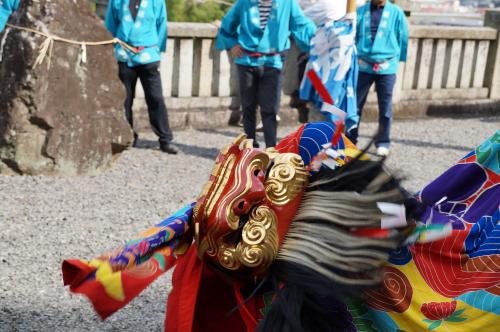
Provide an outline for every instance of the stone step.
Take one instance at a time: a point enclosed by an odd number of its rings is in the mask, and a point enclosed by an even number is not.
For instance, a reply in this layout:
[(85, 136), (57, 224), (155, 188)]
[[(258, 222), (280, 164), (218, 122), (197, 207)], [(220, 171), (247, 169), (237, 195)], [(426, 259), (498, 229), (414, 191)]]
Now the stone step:
[[(477, 100), (457, 100), (401, 101), (396, 103), (393, 110), (395, 119), (406, 119), (443, 116), (448, 117), (464, 117), (471, 116), (500, 115), (500, 100), (479, 99)], [(226, 107), (222, 108), (211, 109), (207, 108), (179, 109), (172, 108), (169, 112), (169, 118), (171, 126), (175, 129), (190, 128), (213, 128), (226, 127), (231, 111)], [(134, 113), (134, 122), (138, 131), (143, 132), (149, 130), (149, 121), (146, 109), (142, 107)], [(281, 125), (294, 125), (298, 123), (298, 115), (296, 110), (286, 106), (283, 106), (280, 111)], [(363, 121), (376, 121), (378, 117), (378, 105), (375, 103), (367, 103), (363, 115)], [(310, 117), (310, 121), (322, 121), (322, 116), (313, 112)]]

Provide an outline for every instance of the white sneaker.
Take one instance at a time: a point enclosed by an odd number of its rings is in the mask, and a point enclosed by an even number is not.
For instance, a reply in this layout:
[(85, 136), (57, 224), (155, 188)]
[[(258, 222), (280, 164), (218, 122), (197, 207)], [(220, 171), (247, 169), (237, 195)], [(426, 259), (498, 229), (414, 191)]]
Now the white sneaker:
[(386, 147), (378, 147), (377, 150), (376, 154), (379, 156), (384, 157), (388, 156), (389, 154), (389, 149)]
[(256, 131), (259, 132), (263, 131), (263, 124), (261, 121), (256, 127)]
[[(263, 131), (263, 125), (262, 120), (256, 127), (256, 131), (259, 132)], [(276, 115), (276, 119), (278, 123), (282, 120), (281, 119), (279, 115)]]

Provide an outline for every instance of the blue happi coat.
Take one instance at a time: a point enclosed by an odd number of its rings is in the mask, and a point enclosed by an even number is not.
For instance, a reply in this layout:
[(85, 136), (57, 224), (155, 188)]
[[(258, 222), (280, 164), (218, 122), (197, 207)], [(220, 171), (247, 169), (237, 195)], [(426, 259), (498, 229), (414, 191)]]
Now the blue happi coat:
[(370, 2), (357, 9), (357, 16), (358, 20), (357, 27), (356, 45), (358, 50), (359, 62), (359, 71), (374, 74), (396, 74), (398, 71), (399, 61), (406, 62), (408, 39), (408, 25), (403, 10), (387, 1), (384, 7), (376, 35), (374, 40), (371, 33), (371, 19)]
[(318, 26), (318, 30), (312, 40), (309, 60), (306, 69), (306, 74), (310, 69), (314, 70), (331, 96), (334, 102), (334, 106), (345, 113), (340, 118), (338, 113), (336, 114), (326, 110), (322, 99), (315, 90), (307, 76), (304, 76), (301, 86), (300, 93), (300, 99), (311, 101), (321, 113), (327, 117), (327, 119), (333, 122), (344, 118), (347, 132), (355, 127), (359, 121), (359, 116), (357, 112), (356, 94), (356, 90), (358, 70), (356, 50), (355, 44), (356, 24), (354, 15), (350, 14), (338, 21), (328, 20)]
[(150, 63), (160, 61), (160, 52), (166, 51), (167, 31), (167, 14), (165, 0), (142, 0), (135, 21), (133, 18), (129, 8), (129, 0), (110, 0), (108, 5), (105, 23), (106, 27), (112, 35), (132, 46), (141, 48), (140, 52), (134, 53), (119, 44), (115, 45), (115, 56), (119, 62), (125, 62), (131, 67)]
[(301, 49), (308, 50), (310, 41), (316, 28), (313, 22), (305, 17), (296, 0), (273, 0), (272, 9), (266, 27), (262, 30), (260, 26), (260, 18), (258, 4), (258, 0), (238, 0), (222, 20), (216, 43), (218, 49), (230, 49), (238, 44), (247, 51), (268, 55), (257, 57), (246, 54), (242, 57), (235, 60), (237, 64), (249, 66), (265, 66), (281, 69), (284, 63), (280, 54), (290, 48), (289, 37), (291, 33)]
[(0, 0), (0, 33), (4, 28), (10, 16), (19, 6), (21, 0)]

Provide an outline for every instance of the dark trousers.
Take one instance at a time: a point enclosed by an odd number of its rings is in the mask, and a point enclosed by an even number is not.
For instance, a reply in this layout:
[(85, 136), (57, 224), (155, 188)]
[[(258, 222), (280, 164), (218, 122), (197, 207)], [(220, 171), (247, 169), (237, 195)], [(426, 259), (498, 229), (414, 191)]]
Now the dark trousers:
[[(281, 87), (282, 77), (280, 69), (269, 67), (254, 67), (238, 65), (238, 71), (240, 91), (240, 98), (242, 107), (244, 131), (249, 139), (255, 139), (256, 127), (256, 114), (257, 106), (259, 106), (262, 120), (266, 147), (275, 147), (277, 138), (277, 121), (276, 116), (279, 110), (281, 91)], [(258, 144), (254, 140), (254, 146), (258, 148)]]
[[(375, 143), (377, 147), (389, 147), (390, 143), (390, 134), (392, 119), (392, 101), (393, 91), (396, 79), (396, 74), (382, 75), (359, 72), (357, 88), (357, 101), (358, 113), (360, 116), (360, 122), (364, 106), (366, 102), (370, 87), (375, 83), (379, 109), (379, 131)], [(350, 132), (347, 136), (355, 143), (357, 143), (358, 133), (357, 129)]]
[(307, 108), (307, 101), (300, 100), (300, 87), (303, 80), (305, 74), (305, 70), (309, 59), (309, 53), (305, 52), (301, 52), (297, 58), (298, 76), (298, 84), (297, 88), (291, 95), (292, 98), (290, 106), (296, 108), (300, 109)]
[[(159, 138), (160, 144), (169, 144), (173, 139), (173, 134), (169, 126), (168, 115), (162, 92), (162, 87), (161, 78), (159, 70), (159, 62), (130, 67), (124, 62), (119, 62), (119, 77), (126, 89), (126, 98), (124, 106), (126, 118), (133, 129), (133, 113), (132, 108), (137, 82), (139, 78), (144, 90), (148, 111), (150, 123), (154, 132)], [(134, 130), (135, 138), (137, 135)]]

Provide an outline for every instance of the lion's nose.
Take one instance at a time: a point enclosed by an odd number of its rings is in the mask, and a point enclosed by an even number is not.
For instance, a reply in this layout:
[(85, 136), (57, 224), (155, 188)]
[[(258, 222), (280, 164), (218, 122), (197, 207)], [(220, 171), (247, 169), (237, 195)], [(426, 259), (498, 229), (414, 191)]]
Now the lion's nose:
[(262, 181), (253, 181), (252, 186), (248, 192), (241, 198), (237, 201), (233, 209), (236, 215), (242, 215), (248, 213), (253, 206), (260, 204), (264, 200), (265, 196), (265, 187)]

